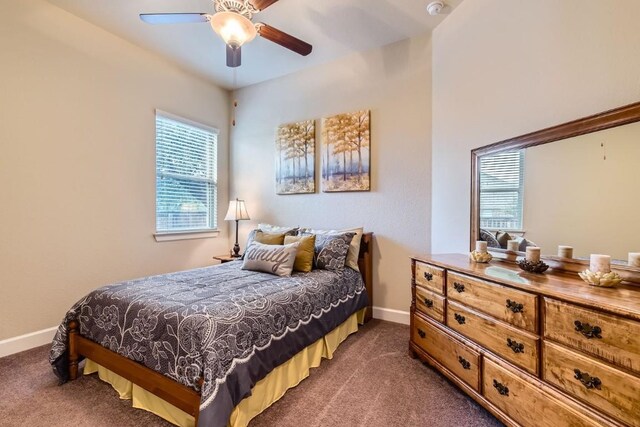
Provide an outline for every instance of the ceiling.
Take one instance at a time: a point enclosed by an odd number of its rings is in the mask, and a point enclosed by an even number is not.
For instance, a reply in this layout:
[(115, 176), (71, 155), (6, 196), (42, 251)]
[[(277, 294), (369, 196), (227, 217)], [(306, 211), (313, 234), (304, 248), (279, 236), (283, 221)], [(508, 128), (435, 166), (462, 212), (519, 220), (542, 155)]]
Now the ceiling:
[(385, 45), (432, 30), (463, 0), (446, 0), (447, 6), (441, 16), (430, 16), (425, 9), (430, 0), (282, 0), (254, 16), (253, 22), (264, 22), (312, 44), (315, 50), (308, 56), (303, 57), (259, 37), (242, 48), (242, 66), (234, 70), (226, 67), (225, 45), (207, 23), (193, 24), (151, 25), (143, 23), (137, 16), (141, 13), (193, 12), (213, 13), (214, 9), (211, 0), (49, 0), (49, 2), (146, 49), (158, 53), (188, 70), (206, 78), (227, 89), (235, 89), (268, 80), (336, 59), (349, 54)]

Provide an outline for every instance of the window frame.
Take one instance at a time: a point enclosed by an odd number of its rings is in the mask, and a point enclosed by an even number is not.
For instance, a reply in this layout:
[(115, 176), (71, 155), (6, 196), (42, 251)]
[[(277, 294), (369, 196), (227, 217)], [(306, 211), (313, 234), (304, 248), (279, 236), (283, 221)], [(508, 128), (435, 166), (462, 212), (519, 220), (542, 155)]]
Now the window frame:
[[(220, 132), (218, 128), (155, 108), (154, 117), (155, 136), (154, 141), (154, 152), (155, 156), (154, 163), (154, 183), (155, 213), (154, 218), (155, 228), (154, 237), (157, 242), (191, 239), (209, 238), (218, 236), (220, 232), (218, 227), (219, 221), (218, 215), (219, 199), (218, 174), (218, 168), (219, 138)], [(162, 230), (158, 230), (158, 167), (158, 147), (157, 122), (159, 117), (175, 121), (188, 126), (195, 127), (215, 135), (215, 163), (213, 167), (215, 174), (212, 180), (188, 176), (167, 174), (177, 178), (210, 183), (213, 187), (213, 201), (208, 207), (210, 220), (214, 226), (210, 228), (188, 229)]]
[[(497, 153), (488, 154), (478, 158), (478, 175), (479, 179), (478, 190), (478, 223), (480, 228), (490, 231), (509, 231), (519, 233), (524, 233), (526, 229), (524, 225), (524, 184), (526, 161), (526, 152), (525, 148)], [(517, 191), (518, 199), (518, 204), (517, 208), (519, 215), (519, 227), (482, 227), (483, 220), (482, 213), (482, 193), (504, 193)], [(519, 154), (519, 175), (518, 186), (498, 188), (483, 191), (481, 179), (482, 173), (482, 160), (488, 157), (511, 153), (516, 152)]]

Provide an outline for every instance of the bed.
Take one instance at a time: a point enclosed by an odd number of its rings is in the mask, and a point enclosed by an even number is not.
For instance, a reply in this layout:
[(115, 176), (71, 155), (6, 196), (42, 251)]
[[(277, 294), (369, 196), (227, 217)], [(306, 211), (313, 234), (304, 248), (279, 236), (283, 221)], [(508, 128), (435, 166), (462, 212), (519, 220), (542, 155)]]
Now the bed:
[[(372, 233), (364, 233), (358, 261), (360, 272), (347, 268), (338, 273), (319, 269), (285, 278), (243, 270), (237, 262), (130, 281), (104, 287), (92, 292), (73, 306), (58, 329), (52, 348), (51, 361), (62, 382), (77, 379), (79, 361), (86, 358), (91, 364), (131, 383), (193, 417), (194, 425), (227, 426), (241, 404), (252, 398), (252, 393), (294, 362), (324, 339), (338, 342), (345, 338), (346, 324), (364, 311), (364, 321), (371, 319), (372, 297)], [(278, 386), (284, 390), (298, 383), (289, 379), (290, 384)]]

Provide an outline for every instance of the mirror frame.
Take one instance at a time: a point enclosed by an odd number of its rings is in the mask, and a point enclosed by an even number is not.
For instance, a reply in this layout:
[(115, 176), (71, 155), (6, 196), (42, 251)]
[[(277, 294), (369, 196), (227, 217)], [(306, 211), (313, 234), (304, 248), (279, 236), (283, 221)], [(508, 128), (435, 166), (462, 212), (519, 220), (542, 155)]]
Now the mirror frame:
[[(640, 121), (640, 102), (637, 102), (593, 115), (502, 141), (477, 148), (471, 151), (471, 217), (470, 250), (474, 250), (476, 240), (479, 240), (480, 222), (480, 189), (479, 160), (481, 156), (532, 147), (570, 138)], [(542, 255), (542, 259), (553, 261), (557, 261), (550, 266), (571, 271), (582, 271), (585, 261), (573, 260), (569, 262), (559, 262), (562, 258)], [(619, 265), (611, 268), (629, 271), (637, 271), (632, 267)], [(491, 253), (506, 254), (506, 250), (499, 248), (490, 248)], [(515, 256), (510, 257), (504, 256), (504, 258), (515, 260)], [(578, 264), (572, 267), (565, 264)]]

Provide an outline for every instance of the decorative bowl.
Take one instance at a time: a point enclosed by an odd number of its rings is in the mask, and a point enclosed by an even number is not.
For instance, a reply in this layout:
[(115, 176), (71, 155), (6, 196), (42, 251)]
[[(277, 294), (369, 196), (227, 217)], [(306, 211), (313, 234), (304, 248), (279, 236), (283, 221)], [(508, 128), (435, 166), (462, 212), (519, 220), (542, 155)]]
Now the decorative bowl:
[(613, 272), (606, 273), (598, 272), (592, 272), (588, 269), (579, 273), (579, 275), (584, 281), (590, 285), (594, 286), (603, 287), (612, 287), (619, 284), (623, 280), (617, 273)]
[(473, 261), (479, 263), (488, 263), (493, 259), (492, 255), (488, 252), (479, 252), (474, 250), (469, 254), (469, 258)]
[(540, 274), (545, 272), (549, 267), (548, 265), (541, 260), (536, 263), (534, 263), (525, 259), (520, 259), (522, 260), (517, 261), (517, 265), (523, 270), (529, 272)]

